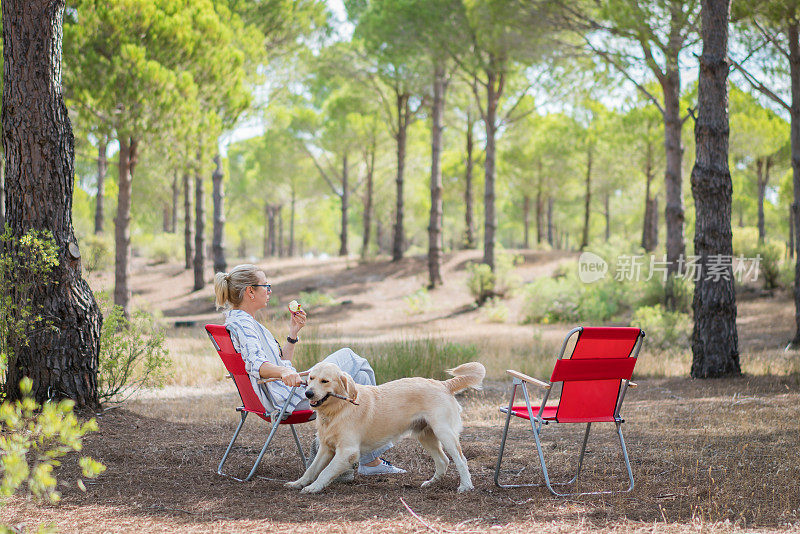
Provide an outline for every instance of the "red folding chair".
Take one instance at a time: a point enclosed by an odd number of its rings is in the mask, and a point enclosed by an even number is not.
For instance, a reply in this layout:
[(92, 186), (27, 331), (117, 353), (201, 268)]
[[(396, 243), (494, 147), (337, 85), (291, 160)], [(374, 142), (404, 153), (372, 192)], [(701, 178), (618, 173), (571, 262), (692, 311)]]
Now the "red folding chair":
[[(550, 492), (558, 496), (614, 493), (618, 491), (631, 491), (635, 484), (621, 428), (623, 421), (620, 412), (627, 388), (637, 386), (630, 380), (645, 334), (640, 328), (620, 327), (579, 327), (570, 331), (564, 341), (549, 382), (544, 382), (512, 370), (507, 371), (513, 378), (513, 388), (508, 408), (500, 408), (507, 414), (494, 476), (495, 485), (503, 488), (538, 486), (542, 484), (502, 484), (499, 480), (504, 449), (512, 415), (530, 422), (545, 483)], [(560, 493), (552, 487), (574, 484), (580, 474), (591, 426), (595, 422), (610, 422), (615, 424), (629, 480), (628, 489), (575, 493)], [(578, 461), (577, 472), (571, 480), (564, 482), (550, 482), (540, 437), (543, 426), (553, 423), (587, 423)], [(536, 410), (532, 409), (527, 384), (539, 386), (546, 389), (541, 404)], [(561, 394), (556, 405), (548, 406), (547, 402), (553, 385), (561, 382)], [(570, 358), (564, 357), (568, 342), (576, 332), (578, 337)], [(525, 405), (514, 405), (516, 393), (521, 385)]]
[[(218, 467), (217, 474), (229, 477), (241, 482), (248, 481), (254, 476), (255, 472), (280, 425), (289, 425), (291, 429), (302, 463), (302, 470), (306, 469), (306, 459), (296, 431), (294, 425), (312, 421), (316, 415), (313, 410), (296, 410), (287, 414), (287, 407), (295, 390), (294, 386), (290, 394), (281, 407), (277, 407), (265, 384), (272, 379), (262, 379), (258, 382), (272, 406), (266, 408), (254, 390), (240, 353), (236, 352), (228, 331), (224, 325), (207, 324), (205, 328), (229, 374), (235, 383), (243, 404), (235, 410), (241, 413), (241, 419), (237, 428)], [(271, 425), (267, 438), (252, 468), (246, 478), (241, 479), (223, 472), (222, 469), (249, 413), (253, 413)]]

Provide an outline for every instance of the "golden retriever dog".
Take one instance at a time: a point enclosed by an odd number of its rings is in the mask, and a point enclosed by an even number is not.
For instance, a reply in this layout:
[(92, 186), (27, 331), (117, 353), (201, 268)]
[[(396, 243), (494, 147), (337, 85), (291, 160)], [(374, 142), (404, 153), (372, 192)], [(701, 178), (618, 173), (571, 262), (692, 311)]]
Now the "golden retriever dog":
[(390, 442), (394, 442), (411, 433), (432, 457), (435, 465), (435, 475), (422, 484), (422, 488), (442, 479), (450, 462), (444, 451), (453, 459), (460, 477), (459, 493), (473, 488), (467, 462), (460, 445), (459, 438), (462, 429), (461, 408), (453, 394), (471, 387), (479, 389), (485, 374), (485, 367), (477, 362), (466, 363), (447, 371), (455, 377), (444, 381), (418, 377), (404, 378), (376, 386), (359, 385), (346, 373), (333, 364), (321, 362), (312, 367), (309, 373), (306, 393), (312, 408), (317, 412), (316, 427), (320, 446), (316, 456), (301, 478), (285, 485), (306, 493), (319, 493), (333, 480), (356, 462), (362, 453), (366, 453)]

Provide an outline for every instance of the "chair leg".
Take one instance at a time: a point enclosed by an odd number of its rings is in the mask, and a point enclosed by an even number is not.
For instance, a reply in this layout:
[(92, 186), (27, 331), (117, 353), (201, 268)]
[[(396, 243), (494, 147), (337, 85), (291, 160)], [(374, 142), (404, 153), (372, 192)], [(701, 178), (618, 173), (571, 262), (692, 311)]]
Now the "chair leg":
[(306, 462), (307, 460), (303, 450), (297, 433), (294, 425), (289, 425), (291, 429), (300, 457), (302, 466), (302, 470), (301, 473), (304, 473), (306, 469)]
[(624, 461), (629, 479), (629, 486), (627, 490), (623, 490), (626, 492), (630, 492), (634, 487), (634, 480), (627, 451), (622, 432), (621, 427), (621, 423), (617, 422), (616, 427), (619, 438), (620, 444), (622, 449)]
[(500, 470), (505, 446), (509, 428), (510, 421), (512, 414), (512, 409), (517, 387), (518, 386), (514, 385), (507, 413), (507, 415), (501, 439), (501, 443), (494, 475), (494, 482), (498, 487), (505, 488), (518, 487), (514, 485), (504, 485), (499, 480)]
[(227, 474), (222, 471), (223, 466), (226, 461), (233, 446), (242, 428), (248, 413), (249, 412), (241, 412), (241, 417), (240, 421), (228, 446), (224, 454), (218, 467), (217, 473), (223, 476), (227, 476), (235, 480), (240, 481), (245, 481), (237, 478)]
[(271, 429), (263, 447), (262, 448), (250, 472), (244, 480), (247, 481), (251, 480), (264, 455), (280, 424), (280, 418), (276, 417), (272, 423)]

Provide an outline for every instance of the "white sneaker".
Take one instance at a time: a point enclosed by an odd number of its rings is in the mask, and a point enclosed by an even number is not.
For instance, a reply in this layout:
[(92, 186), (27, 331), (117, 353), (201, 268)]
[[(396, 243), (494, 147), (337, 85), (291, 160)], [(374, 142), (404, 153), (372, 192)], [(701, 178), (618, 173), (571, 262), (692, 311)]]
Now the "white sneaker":
[(380, 462), (377, 466), (368, 466), (359, 464), (358, 469), (358, 473), (361, 475), (371, 475), (394, 474), (399, 474), (406, 473), (406, 471), (393, 465), (381, 457)]

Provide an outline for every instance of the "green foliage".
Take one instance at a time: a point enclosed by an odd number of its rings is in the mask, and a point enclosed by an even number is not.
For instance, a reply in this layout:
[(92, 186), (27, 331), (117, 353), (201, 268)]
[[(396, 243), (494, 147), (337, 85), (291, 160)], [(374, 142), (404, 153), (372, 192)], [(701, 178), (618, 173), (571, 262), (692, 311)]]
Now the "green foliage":
[(80, 245), (82, 260), (82, 265), (87, 272), (101, 271), (107, 269), (113, 264), (114, 246), (113, 240), (111, 236), (106, 234), (90, 234), (80, 239)]
[(104, 320), (101, 335), (101, 347), (99, 360), (98, 387), (100, 399), (107, 402), (122, 403), (142, 386), (161, 386), (166, 378), (171, 364), (165, 344), (165, 333), (153, 316), (145, 311), (139, 310), (129, 319), (125, 317), (122, 307), (110, 305), (108, 297), (99, 293), (96, 297), (104, 311)]
[(646, 343), (649, 348), (670, 352), (684, 350), (689, 344), (693, 326), (689, 314), (677, 311), (668, 311), (661, 305), (642, 306), (634, 312), (631, 322), (632, 326), (636, 326), (645, 331), (647, 337)]
[(500, 299), (496, 297), (493, 297), (488, 299), (481, 309), (481, 312), (485, 320), (492, 323), (504, 323), (508, 320), (509, 314), (508, 306)]
[(431, 308), (432, 300), (427, 289), (425, 288), (421, 288), (413, 293), (404, 297), (403, 299), (407, 306), (406, 314), (415, 315), (425, 313)]
[(778, 243), (772, 242), (768, 242), (758, 246), (755, 250), (754, 258), (760, 257), (759, 268), (760, 274), (763, 278), (764, 282), (764, 288), (768, 290), (780, 287), (781, 283), (781, 268), (784, 246)]
[[(81, 424), (73, 412), (74, 402), (70, 400), (63, 400), (58, 403), (48, 402), (41, 406), (30, 396), (32, 381), (26, 377), (20, 384), (23, 399), (13, 402), (6, 401), (0, 407), (0, 471), (3, 477), (0, 486), (0, 497), (9, 497), (24, 488), (36, 498), (56, 503), (60, 500), (60, 493), (56, 491), (57, 483), (52, 471), (61, 464), (60, 459), (72, 451), (81, 451), (83, 438), (88, 432), (97, 430), (97, 423), (93, 418)], [(104, 466), (86, 455), (79, 460), (83, 477), (94, 478), (105, 470)], [(84, 490), (83, 483), (80, 479), (77, 484)]]
[(520, 285), (521, 281), (518, 275), (514, 273), (514, 267), (522, 262), (522, 256), (506, 252), (499, 252), (496, 257), (494, 273), (487, 264), (468, 263), (466, 269), (468, 274), (466, 282), (470, 292), (475, 299), (478, 305), (482, 305), (491, 297), (503, 297)]
[(183, 244), (184, 236), (177, 233), (159, 233), (154, 235), (142, 236), (137, 241), (142, 253), (156, 264), (165, 263), (175, 259), (176, 251), (183, 251), (184, 242)]
[(41, 315), (31, 301), (32, 292), (37, 287), (47, 284), (52, 271), (58, 264), (58, 250), (49, 232), (32, 230), (18, 238), (12, 235), (10, 228), (7, 226), (0, 238), (0, 315), (0, 361), (5, 367), (0, 368), (0, 384), (4, 389), (8, 386), (5, 382), (7, 368), (13, 365), (15, 355), (20, 348), (27, 345), (29, 336), (50, 327), (47, 318)]
[(309, 292), (300, 292), (297, 300), (298, 300), (304, 309), (310, 309), (329, 306), (335, 304), (336, 302), (334, 298), (327, 294), (319, 291), (313, 291)]

